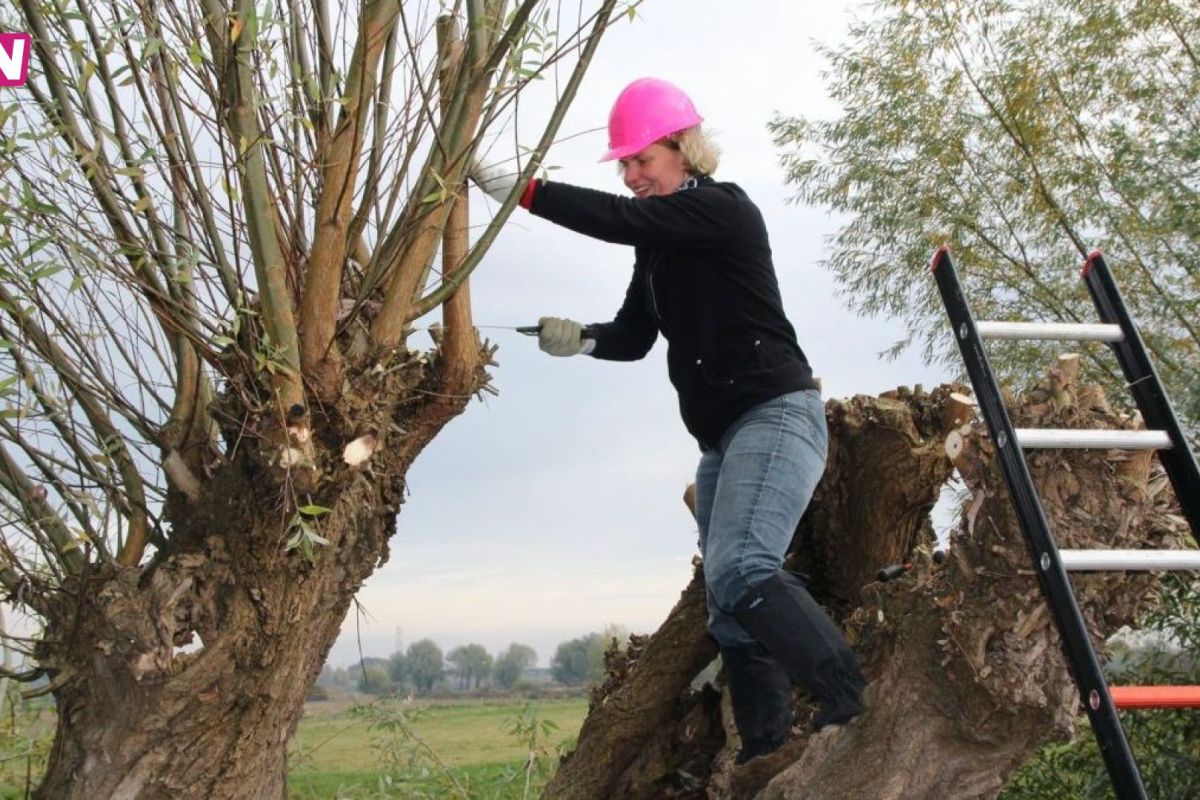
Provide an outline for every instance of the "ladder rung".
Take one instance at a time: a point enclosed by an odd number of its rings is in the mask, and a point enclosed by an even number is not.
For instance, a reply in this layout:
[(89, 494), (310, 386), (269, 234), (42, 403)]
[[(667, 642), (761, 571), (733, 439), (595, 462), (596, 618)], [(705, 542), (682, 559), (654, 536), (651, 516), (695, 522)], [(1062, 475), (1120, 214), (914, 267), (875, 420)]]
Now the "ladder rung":
[(1021, 447), (1026, 449), (1037, 448), (1068, 449), (1124, 449), (1133, 450), (1156, 449), (1171, 449), (1170, 437), (1163, 431), (1094, 430), (1086, 429), (1029, 429), (1019, 428), (1014, 431)]
[(981, 338), (990, 339), (1067, 340), (1117, 342), (1122, 341), (1124, 337), (1120, 326), (1115, 324), (1040, 323), (999, 321), (978, 321), (975, 326)]
[(1110, 691), (1115, 707), (1122, 709), (1139, 709), (1200, 708), (1200, 686), (1111, 686)]
[(1154, 570), (1175, 571), (1200, 570), (1200, 550), (1109, 550), (1063, 549), (1059, 553), (1064, 568), (1069, 571), (1149, 571)]

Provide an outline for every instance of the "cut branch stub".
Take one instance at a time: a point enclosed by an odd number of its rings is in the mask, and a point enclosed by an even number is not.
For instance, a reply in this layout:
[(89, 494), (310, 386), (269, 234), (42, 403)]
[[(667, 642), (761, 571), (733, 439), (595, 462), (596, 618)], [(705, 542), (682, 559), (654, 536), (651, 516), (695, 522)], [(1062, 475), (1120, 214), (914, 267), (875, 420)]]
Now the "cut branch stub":
[(976, 404), (973, 398), (962, 392), (952, 391), (947, 396), (943, 408), (941, 428), (943, 433), (947, 434), (973, 421), (976, 416)]

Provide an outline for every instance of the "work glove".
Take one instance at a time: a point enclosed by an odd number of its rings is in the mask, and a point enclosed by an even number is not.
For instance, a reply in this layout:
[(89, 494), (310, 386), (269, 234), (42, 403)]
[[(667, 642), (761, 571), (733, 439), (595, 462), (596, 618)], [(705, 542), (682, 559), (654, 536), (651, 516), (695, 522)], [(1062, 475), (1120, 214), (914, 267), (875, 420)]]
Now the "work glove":
[(519, 169), (516, 161), (511, 161), (504, 164), (488, 164), (475, 160), (470, 166), (468, 173), (469, 178), (483, 191), (498, 202), (503, 203), (512, 193), (519, 177)]
[(540, 349), (552, 356), (563, 357), (590, 353), (595, 345), (595, 339), (586, 337), (584, 326), (572, 320), (552, 317), (541, 317), (539, 321), (540, 329), (538, 340)]

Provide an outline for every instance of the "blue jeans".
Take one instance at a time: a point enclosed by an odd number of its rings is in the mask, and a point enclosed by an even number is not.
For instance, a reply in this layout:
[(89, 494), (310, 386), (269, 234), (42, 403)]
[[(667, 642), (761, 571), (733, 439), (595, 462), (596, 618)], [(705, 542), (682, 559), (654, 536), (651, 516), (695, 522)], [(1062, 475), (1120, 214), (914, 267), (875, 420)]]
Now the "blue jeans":
[(721, 647), (752, 644), (756, 640), (732, 617), (731, 610), (750, 589), (778, 572), (797, 525), (825, 468), (828, 438), (823, 402), (815, 389), (786, 394), (751, 409), (732, 424), (715, 447), (702, 454), (696, 473), (696, 510), (707, 591), (708, 629)]

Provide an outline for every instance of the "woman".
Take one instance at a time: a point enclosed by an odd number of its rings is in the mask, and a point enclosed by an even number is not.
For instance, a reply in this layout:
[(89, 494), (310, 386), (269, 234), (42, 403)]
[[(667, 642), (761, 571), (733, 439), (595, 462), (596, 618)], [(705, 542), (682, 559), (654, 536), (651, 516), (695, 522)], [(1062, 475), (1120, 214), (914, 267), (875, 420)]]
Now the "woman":
[[(784, 744), (792, 723), (791, 683), (800, 685), (820, 701), (815, 727), (844, 722), (860, 713), (864, 680), (847, 641), (811, 597), (801, 576), (781, 569), (786, 548), (824, 468), (827, 445), (825, 411), (810, 368), (783, 309), (762, 214), (736, 184), (713, 181), (718, 154), (701, 129), (701, 119), (688, 96), (669, 82), (647, 78), (632, 82), (617, 98), (609, 118), (609, 149), (601, 160), (616, 160), (633, 199), (554, 182), (532, 180), (523, 190), (520, 204), (535, 215), (596, 239), (635, 246), (635, 266), (625, 300), (612, 322), (584, 326), (568, 319), (542, 318), (539, 345), (555, 357), (582, 354), (609, 360), (637, 360), (646, 355), (660, 333), (667, 339), (669, 375), (678, 393), (682, 419), (703, 451), (696, 474), (696, 508), (707, 589), (708, 629), (719, 643), (743, 747), (739, 763)], [(502, 201), (514, 190), (512, 176), (483, 167), (474, 171), (479, 186)]]

